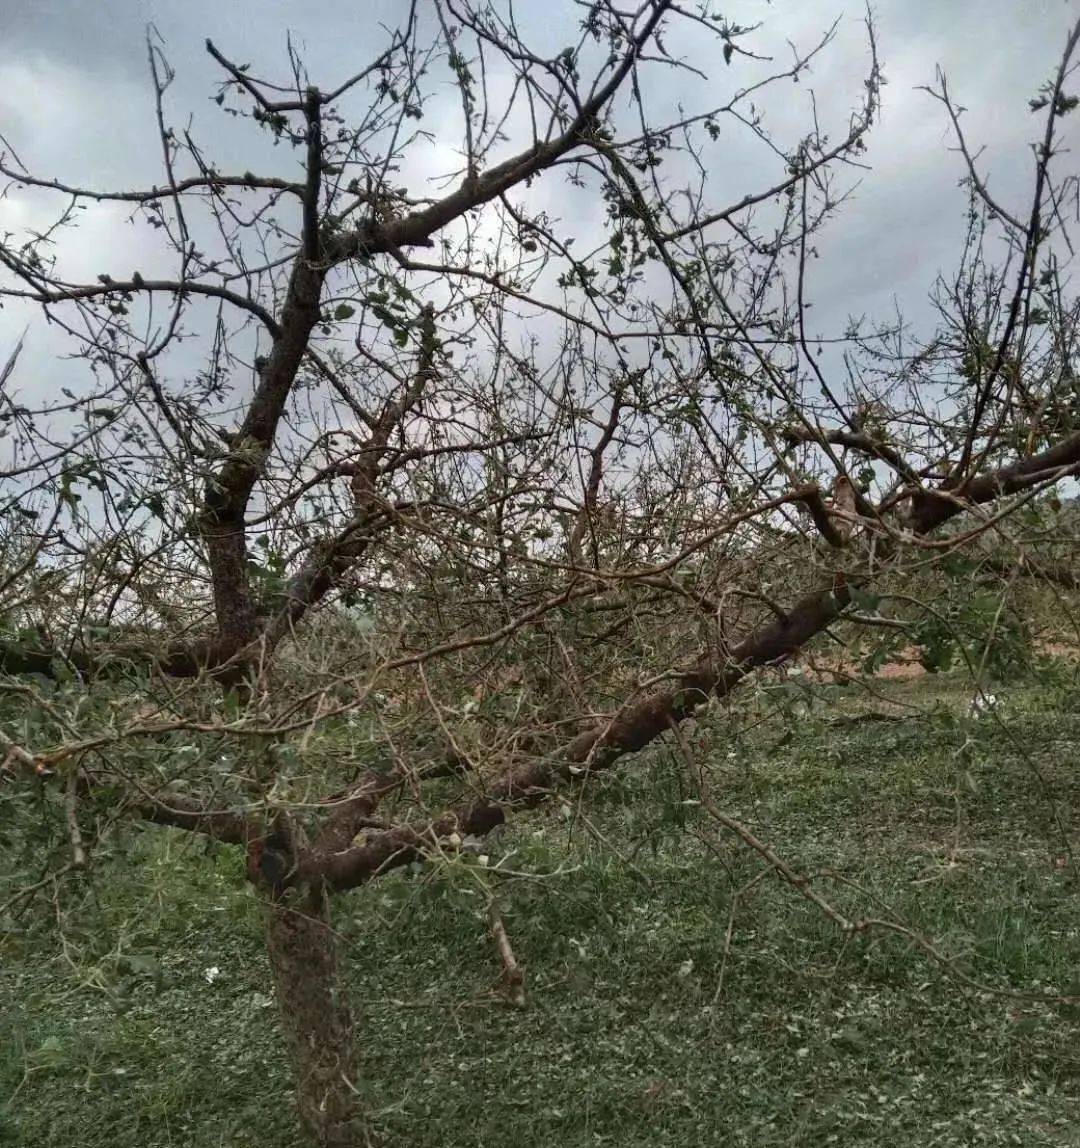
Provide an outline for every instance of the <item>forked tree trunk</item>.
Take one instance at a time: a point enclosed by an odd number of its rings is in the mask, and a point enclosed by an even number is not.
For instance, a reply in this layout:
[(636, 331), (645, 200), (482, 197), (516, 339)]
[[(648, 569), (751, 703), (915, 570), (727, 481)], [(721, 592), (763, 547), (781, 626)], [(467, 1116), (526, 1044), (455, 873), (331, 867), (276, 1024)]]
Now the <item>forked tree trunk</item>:
[(356, 1060), (352, 1017), (340, 973), (338, 940), (331, 926), (328, 897), (314, 893), (304, 900), (290, 901), (267, 896), (268, 914), (267, 942), (283, 1029), (292, 1059), (299, 1116), (306, 1131), (317, 1148), (361, 1148), (371, 1143), (354, 1090)]

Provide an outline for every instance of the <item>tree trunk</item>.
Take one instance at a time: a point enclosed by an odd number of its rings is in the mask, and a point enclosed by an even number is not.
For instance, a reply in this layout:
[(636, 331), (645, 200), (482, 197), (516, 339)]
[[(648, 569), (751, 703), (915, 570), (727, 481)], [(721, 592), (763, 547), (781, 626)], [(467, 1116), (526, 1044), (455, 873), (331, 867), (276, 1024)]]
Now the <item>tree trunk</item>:
[(268, 895), (267, 943), (284, 1032), (293, 1063), (296, 1097), (302, 1124), (317, 1148), (360, 1148), (371, 1143), (353, 1087), (356, 1078), (352, 1015), (340, 974), (338, 940), (331, 926), (328, 897), (314, 892), (306, 898), (288, 901)]

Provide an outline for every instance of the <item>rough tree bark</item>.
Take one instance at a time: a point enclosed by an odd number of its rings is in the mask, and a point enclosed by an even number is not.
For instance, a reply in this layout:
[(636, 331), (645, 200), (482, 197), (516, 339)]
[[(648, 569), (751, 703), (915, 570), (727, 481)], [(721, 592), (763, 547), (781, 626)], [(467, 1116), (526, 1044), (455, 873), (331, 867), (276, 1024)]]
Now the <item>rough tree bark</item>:
[(353, 1019), (341, 975), (339, 941), (331, 923), (329, 900), (324, 891), (309, 892), (303, 897), (280, 896), (266, 889), (267, 944), (282, 1025), (293, 1066), (297, 1106), (304, 1129), (317, 1148), (355, 1148), (372, 1143), (353, 1084), (357, 1076)]

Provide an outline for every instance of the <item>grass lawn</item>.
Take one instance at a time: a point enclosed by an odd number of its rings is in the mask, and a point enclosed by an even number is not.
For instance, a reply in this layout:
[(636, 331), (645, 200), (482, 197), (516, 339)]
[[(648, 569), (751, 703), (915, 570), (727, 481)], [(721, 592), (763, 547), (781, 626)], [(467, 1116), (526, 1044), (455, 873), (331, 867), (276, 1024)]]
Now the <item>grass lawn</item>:
[[(661, 747), (591, 787), (589, 797), (530, 815), (485, 847), (521, 876), (499, 885), (507, 929), (528, 974), (525, 1010), (504, 1004), (480, 887), (491, 878), (475, 858), (383, 879), (337, 903), (364, 1064), (363, 1088), (389, 1143), (416, 1146), (747, 1145), (1080, 1145), (1080, 1009), (991, 993), (1080, 993), (1080, 886), (1071, 856), (1080, 801), (1080, 714), (1067, 669), (996, 690), (1000, 716), (967, 717), (968, 688), (948, 676), (886, 684), (884, 697), (861, 699), (841, 687), (779, 688), (773, 697), (760, 693), (692, 735), (719, 806), (754, 830), (850, 917), (894, 915), (931, 938), (953, 963), (943, 970), (901, 936), (872, 931), (847, 940), (821, 912), (770, 873), (746, 890), (762, 861), (706, 818), (673, 750)], [(154, 829), (116, 840), (85, 888), (65, 887), (56, 905), (46, 896), (0, 935), (0, 1143), (42, 1148), (207, 1148), (228, 1145), (291, 1148), (299, 1142), (255, 904), (234, 851)], [(798, 711), (790, 732), (759, 719), (766, 704)]]

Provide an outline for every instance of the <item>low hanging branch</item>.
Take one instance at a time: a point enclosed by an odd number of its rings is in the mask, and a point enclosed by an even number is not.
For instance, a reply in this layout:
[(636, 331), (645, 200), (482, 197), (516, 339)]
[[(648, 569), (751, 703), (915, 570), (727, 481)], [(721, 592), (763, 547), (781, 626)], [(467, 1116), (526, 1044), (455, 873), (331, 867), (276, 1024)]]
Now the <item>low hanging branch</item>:
[[(409, 777), (364, 780), (337, 806), (311, 847), (300, 847), (282, 882), (287, 885), (348, 889), (421, 857), (452, 835), (482, 837), (504, 822), (513, 811), (531, 807), (547, 799), (560, 786), (614, 766), (619, 760), (642, 749), (687, 718), (711, 697), (724, 697), (757, 669), (784, 662), (839, 618), (852, 602), (851, 585), (844, 579), (810, 593), (726, 651), (707, 649), (688, 668), (668, 676), (668, 683), (633, 698), (549, 755), (514, 768), (486, 787), (483, 797), (421, 826), (376, 827), (362, 833), (362, 842), (352, 839), (368, 823), (382, 798)], [(909, 519), (920, 533), (930, 533), (968, 508), (1080, 472), (1080, 436), (1078, 432), (1047, 450), (977, 478), (969, 486), (967, 499), (925, 493)], [(200, 832), (230, 843), (247, 843), (255, 830), (246, 814), (211, 807), (193, 798), (172, 793), (157, 797), (145, 793), (131, 797), (129, 808), (144, 819)], [(8, 767), (21, 763), (36, 770), (37, 758), (7, 740), (5, 750)], [(427, 771), (426, 777), (445, 776), (457, 767)]]
[[(533, 806), (547, 799), (559, 785), (611, 767), (627, 755), (639, 751), (691, 715), (711, 697), (724, 697), (756, 670), (785, 661), (841, 617), (852, 601), (851, 586), (843, 580), (805, 595), (781, 616), (762, 626), (726, 652), (706, 651), (687, 669), (671, 675), (672, 682), (630, 700), (612, 714), (581, 733), (548, 757), (512, 769), (488, 787), (483, 798), (420, 827), (402, 826), (365, 836), (363, 844), (340, 851), (316, 847), (299, 861), (295, 877), (299, 883), (324, 881), (339, 889), (355, 886), (425, 855), (429, 847), (453, 834), (483, 836), (503, 823), (512, 811)], [(1042, 453), (980, 477), (970, 485), (967, 503), (955, 498), (929, 501), (935, 512), (917, 520), (920, 533), (933, 531), (967, 508), (1044, 483), (1048, 473), (1059, 479), (1080, 472), (1080, 432)]]
[(489, 902), (488, 913), (491, 930), (504, 971), (503, 979), (508, 998), (515, 1007), (522, 1008), (526, 1005), (525, 988), (525, 972), (515, 956), (496, 897), (492, 895)]

